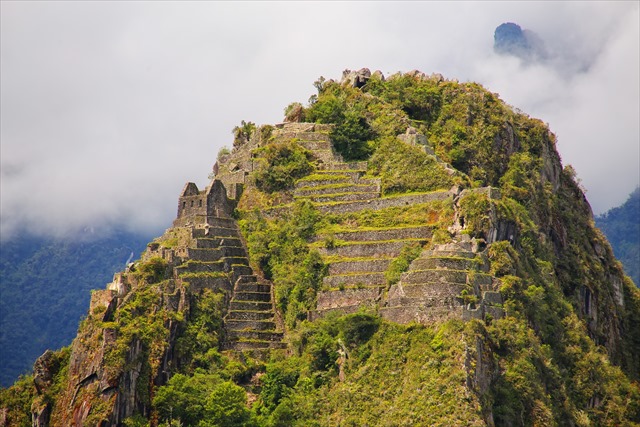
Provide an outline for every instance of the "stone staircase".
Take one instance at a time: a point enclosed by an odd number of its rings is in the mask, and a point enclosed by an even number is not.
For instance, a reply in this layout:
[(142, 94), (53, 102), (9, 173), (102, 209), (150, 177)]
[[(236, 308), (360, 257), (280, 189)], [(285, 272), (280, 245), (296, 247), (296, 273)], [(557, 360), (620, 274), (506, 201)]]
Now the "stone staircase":
[(228, 312), (225, 318), (226, 348), (236, 350), (254, 350), (286, 348), (286, 344), (282, 342), (283, 332), (277, 325), (272, 295), (272, 284), (265, 282), (259, 281), (257, 276), (253, 274), (239, 276), (235, 283), (233, 296), (230, 302)]
[(172, 252), (183, 261), (173, 268), (175, 279), (189, 286), (190, 292), (197, 293), (206, 288), (224, 290), (228, 296), (228, 308), (224, 320), (225, 339), (223, 345), (224, 350), (255, 350), (281, 348), (287, 347), (282, 341), (283, 333), (275, 320), (275, 311), (272, 295), (271, 284), (258, 279), (249, 265), (248, 255), (244, 246), (235, 220), (231, 218), (209, 217), (191, 229), (191, 241), (188, 247), (177, 248)]
[(488, 274), (489, 263), (484, 254), (478, 252), (474, 242), (465, 235), (461, 235), (452, 243), (437, 245), (432, 249), (423, 251), (421, 255), (412, 262), (407, 272), (403, 273), (400, 281), (390, 287), (388, 294), (380, 311), (383, 318), (399, 323), (408, 323), (414, 321), (423, 323), (455, 317), (465, 319), (475, 318), (482, 319), (489, 313), (494, 317), (500, 317), (504, 314), (501, 307), (502, 301), (500, 294), (496, 291), (497, 285), (496, 279)]
[[(328, 265), (328, 274), (323, 280), (323, 288), (318, 294), (316, 312), (312, 313), (311, 318), (320, 317), (329, 312), (338, 310), (343, 313), (351, 313), (356, 311), (362, 306), (372, 306), (380, 301), (387, 287), (385, 274), (391, 263), (401, 252), (406, 245), (415, 244), (424, 245), (431, 236), (432, 228), (427, 226), (372, 228), (334, 233), (328, 241), (336, 241), (328, 247), (319, 247), (318, 250)], [(322, 235), (317, 243), (322, 244)]]

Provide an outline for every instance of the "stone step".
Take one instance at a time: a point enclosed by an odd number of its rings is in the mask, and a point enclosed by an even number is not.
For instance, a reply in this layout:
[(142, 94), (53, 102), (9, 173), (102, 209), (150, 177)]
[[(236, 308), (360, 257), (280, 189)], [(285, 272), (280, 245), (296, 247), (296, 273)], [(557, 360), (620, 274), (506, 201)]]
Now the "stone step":
[(464, 289), (471, 295), (473, 290), (472, 287), (463, 283), (452, 283), (448, 282), (434, 283), (406, 284), (402, 282), (391, 286), (388, 292), (387, 301), (389, 306), (402, 305), (400, 301), (406, 298), (417, 300), (425, 300), (429, 299), (453, 302), (458, 301), (458, 304), (462, 303), (460, 297)]
[(298, 140), (298, 144), (306, 149), (311, 151), (324, 150), (332, 150), (332, 144), (328, 138), (318, 139), (312, 140), (307, 139), (305, 140)]
[(243, 291), (241, 292), (235, 292), (234, 298), (238, 300), (249, 301), (258, 301), (271, 302), (271, 294), (264, 292), (249, 292)]
[(322, 291), (318, 293), (317, 300), (317, 310), (323, 310), (332, 309), (350, 306), (371, 305), (375, 303), (380, 297), (385, 287), (370, 287), (366, 288), (358, 288), (330, 291)]
[(235, 292), (244, 292), (265, 293), (270, 293), (271, 289), (271, 285), (269, 284), (253, 282), (254, 283), (236, 283), (235, 288)]
[(268, 311), (273, 310), (272, 302), (256, 301), (244, 301), (235, 299), (230, 302), (229, 307), (230, 311), (234, 310), (247, 311)]
[[(334, 233), (331, 237), (336, 239), (350, 242), (357, 241), (382, 241), (406, 239), (410, 238), (419, 239), (417, 238), (428, 239), (432, 236), (432, 227), (426, 226), (419, 226), (415, 227), (401, 227), (374, 229), (358, 230)], [(320, 236), (317, 240), (321, 240), (327, 236)]]
[(189, 288), (191, 292), (196, 293), (203, 289), (210, 289), (215, 290), (219, 289), (227, 291), (231, 291), (232, 286), (230, 281), (228, 277), (218, 277), (196, 276), (189, 277), (181, 276), (182, 281), (189, 284)]
[(393, 258), (374, 258), (372, 259), (368, 259), (345, 261), (338, 261), (329, 263), (328, 270), (328, 275), (335, 275), (352, 273), (379, 272), (385, 272), (388, 268)]
[(446, 269), (455, 270), (471, 270), (488, 271), (488, 265), (481, 261), (474, 258), (450, 257), (431, 257), (429, 258), (419, 258), (413, 261), (410, 268), (412, 270)]
[(269, 320), (274, 318), (274, 314), (273, 311), (248, 311), (232, 310), (227, 313), (226, 320)]
[(334, 288), (342, 286), (357, 285), (361, 284), (364, 285), (379, 285), (384, 286), (386, 282), (384, 273), (372, 273), (356, 273), (339, 275), (327, 276), (323, 278), (323, 286), (326, 287)]
[(380, 307), (379, 312), (380, 316), (386, 320), (402, 324), (419, 323), (426, 324), (444, 321), (450, 319), (461, 319), (463, 315), (464, 306), (453, 306), (431, 305), (417, 303), (414, 305), (407, 305), (388, 307)]
[(312, 152), (313, 157), (317, 160), (322, 164), (333, 163), (342, 159), (331, 149), (317, 149)]
[(218, 248), (214, 249), (190, 248), (186, 248), (185, 258), (192, 260), (198, 261), (209, 262), (217, 261), (221, 259), (225, 256), (224, 252)]
[(285, 343), (281, 342), (273, 341), (266, 341), (252, 340), (250, 341), (235, 341), (229, 344), (231, 348), (237, 351), (253, 350), (260, 349), (284, 349), (287, 347)]
[(220, 249), (226, 258), (234, 257), (243, 258), (247, 259), (247, 254), (243, 246), (222, 246)]
[(285, 139), (297, 139), (299, 143), (305, 141), (330, 141), (328, 134), (324, 133), (309, 131), (289, 131), (285, 130), (283, 131), (278, 131), (274, 132), (274, 136)]
[[(439, 200), (444, 200), (448, 198), (452, 199), (452, 193), (448, 191), (436, 191), (436, 192), (417, 194), (413, 194), (375, 199), (367, 201), (341, 202), (322, 204), (315, 205), (322, 213), (339, 214), (354, 212), (359, 212), (365, 210), (378, 210), (393, 207), (398, 207), (426, 203)], [(358, 183), (364, 183), (362, 178)]]
[(329, 194), (313, 196), (302, 196), (300, 197), (294, 196), (294, 198), (299, 199), (307, 199), (314, 203), (338, 202), (345, 201), (359, 201), (375, 199), (381, 196), (378, 192), (365, 192), (363, 193), (351, 193)]
[(207, 228), (196, 228), (192, 229), (192, 238), (217, 237), (239, 237), (239, 232), (237, 228), (211, 227)]
[(249, 265), (249, 261), (247, 257), (245, 256), (235, 256), (231, 257), (223, 257), (222, 260), (228, 264), (226, 265), (233, 266), (243, 265), (247, 266)]
[(405, 284), (448, 283), (463, 283), (475, 284), (479, 286), (492, 284), (493, 280), (492, 276), (479, 272), (464, 270), (457, 270), (435, 269), (433, 270), (410, 270), (402, 274), (400, 281)]
[(318, 252), (322, 255), (327, 256), (337, 256), (349, 258), (362, 257), (397, 257), (405, 245), (416, 242), (424, 244), (427, 240), (400, 240), (396, 241), (373, 241), (352, 243), (332, 248), (318, 248)]
[(232, 268), (232, 283), (237, 283), (238, 280), (242, 277), (249, 276), (253, 275), (253, 271), (251, 267), (250, 266), (242, 265), (233, 265)]
[(237, 331), (229, 330), (231, 331), (227, 331), (226, 338), (229, 341), (245, 341), (249, 340), (266, 341), (278, 342), (282, 341), (283, 337), (283, 333), (269, 330), (265, 331), (257, 331), (253, 330)]
[(215, 261), (197, 261), (191, 260), (187, 262), (174, 268), (177, 275), (180, 275), (186, 273), (211, 272), (222, 272), (226, 271), (226, 265), (223, 260)]
[(272, 320), (257, 320), (235, 319), (225, 319), (224, 323), (227, 331), (257, 330), (264, 331), (271, 331), (276, 329), (276, 323)]
[(212, 227), (219, 227), (226, 228), (237, 229), (237, 225), (236, 220), (232, 218), (228, 218), (211, 216), (206, 216), (206, 224)]
[(331, 170), (351, 170), (366, 171), (368, 164), (366, 161), (362, 161), (358, 162), (338, 162), (330, 164), (324, 164), (322, 169)]
[(296, 189), (294, 193), (294, 197), (305, 197), (327, 195), (355, 193), (369, 193), (380, 194), (380, 186), (375, 184), (356, 184), (346, 181), (341, 183), (324, 186), (319, 186), (311, 187), (303, 186)]
[(363, 171), (355, 170), (339, 170), (323, 169), (319, 169), (314, 174), (318, 176), (324, 176), (325, 179), (329, 179), (333, 176), (346, 176), (350, 177), (350, 180), (355, 182), (359, 180), (363, 174)]
[[(336, 175), (327, 175), (326, 177), (322, 177), (318, 176), (320, 174), (314, 174), (312, 179), (306, 179), (304, 178), (297, 181), (295, 185), (295, 189), (306, 187), (314, 187), (343, 184), (355, 184), (351, 178), (346, 175), (342, 176)], [(364, 184), (369, 185), (372, 183), (361, 183)]]
[(475, 253), (468, 251), (458, 251), (424, 250), (420, 255), (419, 259), (427, 259), (432, 257), (441, 258), (464, 258), (471, 259), (476, 257)]
[(206, 248), (208, 249), (222, 247), (242, 247), (242, 243), (240, 239), (236, 237), (210, 237), (208, 238), (199, 238), (195, 240), (196, 248)]

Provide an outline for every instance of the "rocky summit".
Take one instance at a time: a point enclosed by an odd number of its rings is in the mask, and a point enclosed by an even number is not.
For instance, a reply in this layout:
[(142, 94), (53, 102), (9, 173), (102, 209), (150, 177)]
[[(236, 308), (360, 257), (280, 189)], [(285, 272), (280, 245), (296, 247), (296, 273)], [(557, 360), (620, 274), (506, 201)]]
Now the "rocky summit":
[(90, 309), (70, 347), (42, 354), (31, 373), (0, 393), (0, 426), (542, 426), (637, 425), (640, 421), (640, 292), (624, 274), (606, 239), (595, 226), (591, 210), (570, 166), (563, 166), (555, 146), (557, 140), (544, 123), (515, 110), (481, 86), (414, 71), (384, 77), (380, 71), (345, 70), (339, 80), (318, 79), (308, 105), (294, 102), (286, 108), (284, 123), (258, 126), (245, 120), (233, 130), (233, 146), (219, 151), (209, 185), (204, 190), (189, 181), (178, 196), (177, 216), (171, 227), (149, 244), (143, 255), (103, 289), (92, 292)]

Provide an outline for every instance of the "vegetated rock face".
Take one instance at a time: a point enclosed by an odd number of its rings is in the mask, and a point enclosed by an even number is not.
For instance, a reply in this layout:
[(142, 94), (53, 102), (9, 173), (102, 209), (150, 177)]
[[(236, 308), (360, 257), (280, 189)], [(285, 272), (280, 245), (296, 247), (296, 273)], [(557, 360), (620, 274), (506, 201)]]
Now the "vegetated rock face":
[[(569, 170), (563, 170), (550, 132), (540, 122), (508, 110), (483, 89), (415, 71), (389, 77), (365, 69), (345, 72), (341, 83), (323, 82), (317, 102), (296, 112), (296, 118), (315, 117), (361, 102), (358, 119), (349, 111), (327, 123), (290, 122), (256, 128), (217, 161), (211, 182), (204, 191), (188, 182), (179, 196), (177, 218), (163, 236), (150, 243), (141, 260), (116, 276), (106, 289), (93, 292), (90, 309), (65, 360), (64, 354), (46, 352), (34, 366), (35, 397), (30, 406), (33, 426), (123, 425), (128, 417), (141, 416), (157, 426), (159, 416), (152, 397), (177, 373), (193, 373), (213, 349), (236, 355), (239, 360), (267, 360), (270, 355), (286, 352), (279, 360), (300, 357), (316, 377), (287, 379), (286, 393), (306, 404), (284, 410), (301, 423), (310, 419), (329, 426), (352, 421), (351, 407), (364, 408), (389, 390), (367, 395), (358, 379), (373, 387), (378, 367), (411, 357), (420, 361), (415, 370), (456, 377), (434, 389), (431, 378), (406, 388), (414, 404), (433, 394), (450, 396), (423, 413), (409, 415), (412, 422), (459, 425), (584, 424), (591, 419), (634, 420), (620, 400), (634, 397), (632, 391), (611, 392), (611, 372), (622, 382), (640, 378), (638, 320), (640, 297), (615, 260), (608, 244), (593, 225), (592, 211)], [(378, 354), (379, 349), (357, 347), (372, 336), (382, 318), (388, 330), (404, 325), (406, 335), (419, 325), (429, 342), (392, 344), (391, 355)], [(362, 150), (337, 152), (333, 140), (369, 126), (375, 141), (350, 140)], [(392, 403), (374, 421), (399, 426), (408, 422), (407, 413)], [(303, 319), (322, 325), (344, 315), (329, 330), (349, 328), (332, 344), (330, 332), (318, 339)], [(609, 389), (587, 389), (576, 376), (583, 369)], [(387, 195), (382, 182), (405, 174), (420, 174), (421, 180), (404, 179)], [(245, 388), (261, 394), (259, 376), (245, 373)], [(375, 148), (370, 160), (344, 160), (347, 154), (367, 152), (367, 143)], [(331, 402), (332, 393), (350, 398), (349, 406)], [(264, 420), (275, 424), (275, 402)], [(457, 336), (457, 343), (444, 344), (442, 336)], [(1, 413), (5, 423), (14, 415), (9, 408)], [(394, 336), (382, 336), (376, 342), (393, 342)], [(206, 323), (199, 315), (205, 308), (209, 314)], [(333, 109), (323, 110), (323, 102), (333, 103)], [(363, 397), (351, 391), (358, 383)], [(377, 366), (366, 365), (370, 353)], [(428, 332), (435, 325), (445, 325), (437, 332)], [(620, 365), (627, 377), (610, 365)], [(331, 380), (332, 365), (339, 367)]]

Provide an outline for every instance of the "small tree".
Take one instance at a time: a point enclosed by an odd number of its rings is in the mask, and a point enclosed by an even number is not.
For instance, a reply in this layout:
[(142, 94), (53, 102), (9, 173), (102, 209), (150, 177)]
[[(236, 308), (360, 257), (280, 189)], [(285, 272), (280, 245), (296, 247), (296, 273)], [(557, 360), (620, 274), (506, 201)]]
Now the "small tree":
[(242, 145), (249, 141), (253, 133), (257, 128), (254, 122), (246, 122), (242, 119), (240, 126), (233, 127), (234, 143), (234, 148)]

